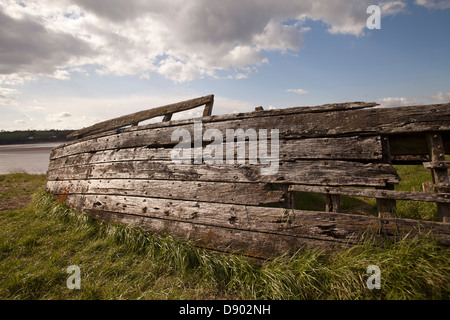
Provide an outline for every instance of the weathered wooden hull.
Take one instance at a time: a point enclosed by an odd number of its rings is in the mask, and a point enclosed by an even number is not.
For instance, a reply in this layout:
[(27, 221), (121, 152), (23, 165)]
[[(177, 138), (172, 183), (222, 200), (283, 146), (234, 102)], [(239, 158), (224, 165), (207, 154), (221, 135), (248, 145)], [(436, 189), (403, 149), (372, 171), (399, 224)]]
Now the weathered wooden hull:
[[(52, 151), (47, 178), (47, 190), (61, 201), (72, 207), (90, 214), (96, 218), (140, 226), (154, 232), (168, 233), (180, 238), (194, 240), (197, 244), (218, 250), (238, 252), (264, 258), (271, 257), (308, 246), (330, 248), (355, 244), (364, 236), (380, 240), (397, 238), (409, 234), (426, 234), (431, 230), (438, 243), (450, 245), (449, 223), (445, 223), (449, 204), (447, 168), (439, 168), (439, 177), (435, 182), (437, 194), (420, 195), (417, 200), (438, 202), (443, 222), (418, 221), (381, 216), (376, 217), (334, 212), (316, 212), (297, 210), (293, 203), (294, 192), (307, 187), (309, 192), (330, 193), (330, 211), (338, 211), (335, 198), (344, 191), (336, 187), (349, 186), (376, 188), (362, 194), (377, 197), (381, 208), (392, 206), (392, 199), (399, 195), (390, 189), (400, 181), (392, 161), (397, 156), (423, 157), (428, 146), (422, 144), (431, 133), (441, 138), (440, 151), (445, 156), (450, 134), (450, 104), (394, 108), (372, 108), (375, 104), (347, 103), (321, 106), (271, 110), (229, 115), (202, 117), (202, 133), (209, 129), (216, 129), (225, 133), (227, 129), (279, 130), (279, 166), (277, 172), (268, 175), (262, 174), (261, 169), (267, 164), (249, 164), (250, 147), (258, 146), (247, 141), (245, 155), (238, 152), (238, 144), (230, 141), (219, 144), (226, 154), (227, 146), (234, 154), (235, 163), (208, 164), (204, 162), (174, 163), (170, 154), (178, 141), (172, 141), (172, 134), (177, 128), (195, 136), (194, 119), (164, 122), (118, 130), (114, 126), (103, 132), (96, 126), (94, 131), (83, 130), (76, 140), (57, 147)], [(445, 165), (445, 158), (430, 149), (431, 163)], [(211, 99), (201, 99), (196, 102), (206, 103), (210, 113)], [(378, 188), (389, 190), (386, 194), (377, 193)], [(128, 121), (122, 117), (118, 124), (122, 125)], [(389, 147), (389, 141), (400, 147)], [(414, 198), (414, 193), (402, 196)], [(209, 143), (203, 143), (203, 151)]]

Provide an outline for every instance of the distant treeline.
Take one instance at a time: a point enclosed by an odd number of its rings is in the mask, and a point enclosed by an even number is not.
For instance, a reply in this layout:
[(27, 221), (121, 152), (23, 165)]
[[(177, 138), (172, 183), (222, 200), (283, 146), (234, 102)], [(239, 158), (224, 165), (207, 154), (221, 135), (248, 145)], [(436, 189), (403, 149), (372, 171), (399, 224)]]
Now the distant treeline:
[(16, 144), (31, 143), (46, 142), (65, 141), (70, 140), (66, 138), (68, 134), (72, 133), (74, 130), (53, 130), (37, 130), (15, 131), (0, 131), (0, 144)]

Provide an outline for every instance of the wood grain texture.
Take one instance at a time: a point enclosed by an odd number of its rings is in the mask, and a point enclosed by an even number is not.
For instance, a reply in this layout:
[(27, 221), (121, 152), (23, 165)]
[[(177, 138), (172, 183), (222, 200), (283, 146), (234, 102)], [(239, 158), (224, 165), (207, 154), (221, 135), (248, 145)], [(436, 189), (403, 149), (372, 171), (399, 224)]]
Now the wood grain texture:
[[(208, 108), (212, 110), (213, 95), (209, 95), (207, 96), (201, 97), (167, 105), (126, 115), (109, 120), (101, 122), (89, 127), (78, 130), (68, 135), (68, 138), (75, 138), (119, 128), (129, 125), (137, 126), (139, 122), (156, 117), (187, 110), (209, 103)], [(166, 119), (168, 122), (170, 119)]]
[[(240, 128), (244, 130), (253, 129), (257, 130), (264, 129), (278, 129), (280, 139), (289, 139), (311, 137), (326, 137), (340, 135), (367, 135), (390, 134), (413, 133), (431, 131), (450, 131), (450, 103), (437, 105), (389, 108), (370, 108), (324, 112), (297, 113), (268, 116), (258, 116), (227, 119), (225, 116), (220, 122), (214, 117), (203, 117), (203, 132), (208, 129), (217, 129), (225, 135), (226, 129), (236, 129)], [(171, 136), (175, 129), (186, 130), (193, 136), (193, 120), (179, 121), (163, 122), (146, 126), (129, 128), (120, 133), (111, 132), (104, 136), (94, 136), (89, 139), (83, 139), (62, 145), (54, 149), (51, 156), (52, 159), (72, 154), (103, 150), (147, 146), (161, 146), (174, 145)], [(254, 115), (258, 115), (266, 111), (257, 111)]]
[(143, 179), (230, 182), (281, 183), (299, 184), (367, 186), (383, 186), (387, 183), (399, 183), (399, 178), (394, 168), (387, 164), (360, 163), (356, 162), (331, 160), (317, 161), (302, 160), (298, 161), (280, 163), (277, 173), (266, 175), (261, 174), (261, 168), (270, 165), (214, 165), (178, 164), (166, 161), (130, 161), (74, 166), (51, 170), (47, 171), (47, 180), (71, 180), (94, 179)]
[[(450, 230), (445, 224), (432, 222), (403, 219), (379, 219), (374, 217), (346, 214), (289, 210), (281, 208), (267, 208), (228, 204), (170, 200), (141, 197), (97, 195), (69, 195), (64, 198), (65, 204), (105, 219), (111, 214), (120, 220), (125, 217), (132, 223), (136, 223), (154, 232), (168, 232), (183, 238), (199, 241), (223, 250), (257, 248), (266, 254), (275, 255), (309, 245), (324, 248), (353, 245), (357, 243), (362, 235), (373, 236), (379, 240), (396, 239), (406, 235), (425, 234), (431, 229), (439, 244), (450, 245)], [(272, 235), (272, 241), (278, 239), (276, 243), (266, 241), (268, 235)], [(205, 239), (208, 230), (212, 232), (211, 238)], [(194, 230), (203, 229), (201, 235)], [(242, 233), (249, 235), (243, 239)]]
[(101, 179), (97, 180), (85, 180), (47, 181), (47, 191), (55, 195), (85, 194), (138, 196), (182, 200), (191, 200), (209, 202), (216, 202), (236, 204), (256, 205), (260, 205), (272, 203), (280, 203), (283, 199), (283, 192), (278, 190), (270, 190), (266, 184), (260, 183), (231, 183), (211, 182), (189, 181), (165, 180), (140, 180), (118, 179)]
[[(357, 160), (368, 160), (377, 161), (381, 159), (382, 155), (382, 148), (379, 136), (367, 137), (352, 136), (350, 137), (297, 139), (293, 140), (283, 140), (279, 141), (279, 156), (281, 161), (293, 161), (303, 159)], [(145, 147), (139, 147), (85, 152), (52, 159), (49, 165), (49, 169), (53, 169), (80, 165), (122, 161), (149, 160), (160, 160), (171, 161), (171, 153), (174, 148), (152, 147), (143, 146)], [(230, 143), (224, 142), (217, 147), (221, 148), (224, 160), (227, 149), (231, 149), (235, 160), (249, 160), (249, 154), (255, 154), (259, 160), (259, 153), (258, 141), (246, 142), (236, 142)], [(189, 151), (190, 157), (182, 158), (193, 161), (193, 148)], [(245, 152), (242, 157), (238, 149), (244, 145)], [(271, 142), (268, 140), (267, 149), (270, 156)], [(201, 153), (204, 153), (206, 145)]]

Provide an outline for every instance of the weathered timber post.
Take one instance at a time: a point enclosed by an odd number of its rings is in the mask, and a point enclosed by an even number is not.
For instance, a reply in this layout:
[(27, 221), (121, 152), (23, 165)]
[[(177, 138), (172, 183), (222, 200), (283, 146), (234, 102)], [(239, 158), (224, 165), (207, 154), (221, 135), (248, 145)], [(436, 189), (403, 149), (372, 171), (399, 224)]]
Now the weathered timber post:
[(283, 193), (283, 196), (284, 200), (282, 204), (283, 208), (290, 209), (295, 209), (295, 192), (293, 191), (289, 191), (289, 185), (287, 184), (283, 184), (279, 186), (281, 187), (280, 188)]
[(214, 96), (212, 96), (209, 102), (206, 103), (204, 109), (203, 113), (203, 117), (207, 116), (211, 116), (212, 112), (212, 110), (214, 102)]
[[(432, 176), (434, 187), (435, 193), (444, 193), (448, 192), (448, 188), (450, 183), (448, 173), (448, 164), (445, 160), (445, 154), (444, 145), (442, 137), (440, 133), (428, 133), (427, 136), (427, 140), (430, 152), (431, 163), (424, 164), (427, 168), (431, 169)], [(439, 221), (444, 222), (450, 223), (450, 204), (446, 203), (442, 203), (436, 202)]]
[[(396, 216), (397, 209), (396, 206), (396, 200), (392, 199), (388, 199), (376, 198), (378, 216), (381, 218), (386, 216), (391, 217)], [(391, 164), (391, 156), (389, 140), (390, 139), (386, 136), (382, 137), (381, 136), (382, 152), (382, 162), (384, 163)], [(387, 183), (385, 187), (378, 187), (375, 189), (394, 190), (394, 184)]]
[(340, 212), (340, 195), (336, 194), (327, 194), (326, 197), (326, 212), (333, 212), (337, 213)]

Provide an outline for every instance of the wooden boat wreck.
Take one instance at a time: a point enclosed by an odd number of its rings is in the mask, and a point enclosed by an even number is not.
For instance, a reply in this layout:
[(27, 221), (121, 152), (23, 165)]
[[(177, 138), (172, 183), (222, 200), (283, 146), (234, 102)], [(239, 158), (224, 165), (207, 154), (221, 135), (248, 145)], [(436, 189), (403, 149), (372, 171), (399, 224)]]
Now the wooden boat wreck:
[[(178, 238), (194, 240), (197, 245), (217, 250), (240, 253), (256, 257), (268, 258), (308, 246), (330, 248), (353, 245), (364, 235), (379, 239), (396, 239), (405, 235), (430, 234), (442, 245), (450, 245), (450, 187), (448, 171), (450, 164), (444, 157), (450, 153), (450, 103), (430, 105), (379, 108), (376, 103), (357, 102), (328, 104), (320, 106), (265, 110), (258, 106), (254, 112), (211, 116), (214, 96), (210, 95), (112, 119), (77, 131), (69, 136), (75, 139), (52, 150), (47, 179), (47, 190), (59, 200), (74, 208), (100, 219), (138, 226), (153, 232), (168, 233)], [(430, 170), (434, 192), (409, 192), (393, 190), (400, 180), (394, 164), (422, 164)], [(396, 200), (407, 200), (436, 202), (439, 222), (396, 218)], [(372, 197), (377, 199), (378, 217), (341, 212), (340, 196)], [(326, 204), (323, 211), (301, 210), (301, 196), (299, 192), (326, 194)], [(171, 121), (173, 113), (204, 106), (203, 118)], [(161, 122), (142, 125), (138, 123), (159, 116), (164, 116)], [(232, 158), (221, 162), (218, 157), (226, 154)], [(271, 165), (276, 165), (274, 171), (263, 173)], [(183, 139), (183, 150), (176, 149)], [(207, 151), (214, 161), (207, 161)], [(229, 132), (236, 134), (225, 140)], [(178, 151), (186, 152), (180, 158)]]

